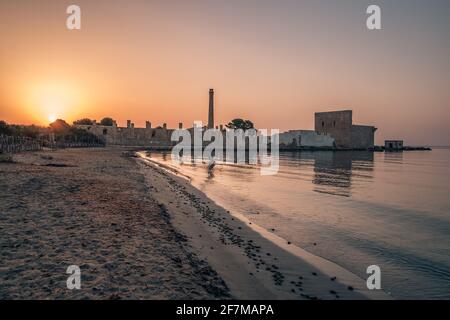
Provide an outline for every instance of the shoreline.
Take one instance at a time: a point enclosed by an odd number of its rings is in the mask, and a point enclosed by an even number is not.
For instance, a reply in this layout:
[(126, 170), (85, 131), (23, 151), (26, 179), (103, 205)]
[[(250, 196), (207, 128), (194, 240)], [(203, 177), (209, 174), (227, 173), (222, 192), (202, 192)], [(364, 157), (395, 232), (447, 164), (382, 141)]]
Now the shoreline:
[[(231, 299), (311, 299), (392, 299), (386, 293), (365, 290), (365, 282), (341, 268), (292, 245), (276, 243), (256, 231), (255, 226), (214, 203), (185, 179), (135, 155), (135, 150), (117, 147), (98, 149), (70, 149), (21, 153), (13, 156), (14, 163), (0, 163), (2, 173), (0, 203), (3, 209), (0, 215), (0, 259), (5, 262), (0, 267), (0, 299), (7, 299)], [(74, 291), (66, 289), (66, 270), (69, 265), (80, 265), (82, 288)]]
[[(176, 227), (190, 239), (198, 253), (204, 257), (226, 282), (239, 299), (393, 299), (383, 291), (371, 291), (366, 288), (365, 281), (356, 275), (334, 263), (287, 242), (283, 239), (255, 224), (239, 213), (233, 213), (217, 205), (202, 192), (191, 185), (184, 175), (156, 161), (141, 157), (136, 160), (153, 171), (160, 172), (156, 183), (170, 189), (174, 197), (168, 197), (164, 193), (157, 196), (158, 200), (169, 206), (170, 210), (173, 214)], [(206, 254), (209, 243), (215, 243), (217, 248)], [(192, 204), (176, 201), (180, 196), (189, 200)], [(234, 268), (239, 270), (239, 276), (230, 273)], [(192, 231), (192, 220), (195, 221), (196, 228)], [(233, 261), (223, 267), (223, 261)], [(197, 210), (187, 210), (186, 207), (193, 207)], [(256, 291), (251, 289), (259, 287)], [(239, 264), (244, 269), (239, 269)]]

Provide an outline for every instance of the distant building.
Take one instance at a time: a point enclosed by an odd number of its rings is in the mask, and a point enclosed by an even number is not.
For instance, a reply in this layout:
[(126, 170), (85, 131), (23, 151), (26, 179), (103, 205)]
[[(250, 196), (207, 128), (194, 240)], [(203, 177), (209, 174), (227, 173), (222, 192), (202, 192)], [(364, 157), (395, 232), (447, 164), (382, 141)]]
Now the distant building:
[[(104, 140), (107, 145), (141, 146), (156, 147), (170, 147), (177, 144), (177, 142), (172, 142), (171, 139), (172, 134), (175, 129), (168, 129), (166, 123), (153, 129), (150, 121), (146, 121), (145, 128), (135, 128), (134, 124), (131, 120), (127, 120), (127, 127), (118, 127), (116, 122), (114, 121), (112, 126), (105, 126), (98, 124), (94, 121), (93, 125), (76, 125), (76, 127), (83, 129), (94, 134)], [(214, 90), (210, 88), (209, 96), (208, 123), (206, 128), (214, 128)], [(183, 124), (179, 122), (178, 126), (179, 130), (183, 128)], [(189, 132), (193, 135), (193, 128), (188, 128)], [(222, 132), (224, 127), (220, 126)]]
[(292, 130), (287, 132), (281, 133), (279, 136), (279, 144), (281, 149), (290, 149), (313, 148), (334, 148), (335, 139), (328, 134), (321, 134), (316, 132), (312, 130)]
[(399, 151), (403, 150), (404, 145), (403, 140), (386, 140), (385, 143), (385, 150), (390, 151)]
[(321, 112), (315, 114), (315, 132), (322, 134), (330, 134), (335, 140), (335, 144), (337, 148), (345, 149), (364, 150), (370, 149), (374, 147), (374, 136), (377, 129), (373, 126), (359, 125), (353, 125), (352, 110), (343, 110), (345, 111)]
[(105, 126), (94, 123), (93, 125), (76, 125), (76, 127), (83, 129), (96, 135), (104, 140), (107, 145), (145, 146), (157, 146), (166, 147), (172, 145), (171, 136), (173, 129), (167, 129), (167, 126), (164, 124), (155, 128), (151, 128), (151, 123), (147, 120), (145, 128), (135, 128), (134, 124), (129, 119), (127, 122), (127, 127), (118, 127), (115, 121), (112, 126)]
[[(279, 134), (279, 143), (281, 149), (324, 148), (351, 149), (366, 150), (374, 147), (374, 134), (377, 129), (372, 126), (353, 125), (352, 120), (352, 110), (345, 111), (323, 112), (315, 114), (315, 130), (293, 130)], [(166, 124), (153, 128), (150, 121), (146, 121), (145, 128), (136, 128), (134, 124), (131, 120), (127, 120), (127, 127), (118, 127), (116, 122), (114, 121), (112, 126), (103, 126), (95, 122), (91, 125), (75, 125), (79, 128), (83, 129), (92, 133), (103, 139), (107, 145), (141, 146), (154, 147), (171, 147), (178, 143), (170, 141), (174, 129), (168, 129)], [(214, 90), (210, 88), (209, 95), (208, 124), (202, 130), (215, 128), (214, 117)], [(222, 125), (215, 127), (224, 135), (226, 131)], [(194, 132), (194, 128), (187, 129), (192, 135)], [(182, 130), (183, 124), (179, 123), (178, 128)]]

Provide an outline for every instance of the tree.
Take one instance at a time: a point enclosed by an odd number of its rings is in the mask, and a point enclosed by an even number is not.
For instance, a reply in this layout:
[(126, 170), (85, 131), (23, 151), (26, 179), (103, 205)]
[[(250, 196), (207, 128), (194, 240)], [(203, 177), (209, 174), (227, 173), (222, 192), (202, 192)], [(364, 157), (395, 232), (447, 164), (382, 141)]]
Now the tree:
[(100, 123), (101, 125), (106, 126), (113, 126), (114, 121), (113, 119), (109, 117), (106, 117), (102, 119)]
[(19, 136), (33, 138), (38, 138), (40, 134), (44, 132), (46, 130), (43, 128), (39, 127), (35, 125), (9, 125), (4, 121), (0, 121), (0, 134), (12, 136)]
[(0, 134), (6, 135), (10, 135), (11, 134), (11, 130), (8, 125), (5, 121), (0, 120)]
[(248, 120), (244, 120), (239, 118), (238, 119), (234, 119), (226, 125), (227, 128), (236, 130), (239, 129), (246, 131), (250, 129), (254, 129), (254, 125), (252, 121)]
[(93, 120), (92, 120), (88, 118), (83, 118), (78, 120), (77, 120), (72, 123), (75, 125), (92, 125), (94, 124)]
[(21, 128), (21, 132), (23, 136), (35, 139), (38, 138), (41, 133), (41, 128), (37, 126), (33, 125), (29, 125), (31, 126), (24, 126)]
[(57, 120), (50, 124), (49, 127), (50, 131), (56, 134), (62, 135), (67, 134), (70, 130), (71, 127), (70, 126), (67, 122), (61, 119), (57, 119)]
[(86, 130), (74, 127), (71, 127), (70, 131), (63, 138), (67, 141), (88, 142), (95, 142), (104, 144), (104, 140), (98, 137), (92, 133), (87, 131)]

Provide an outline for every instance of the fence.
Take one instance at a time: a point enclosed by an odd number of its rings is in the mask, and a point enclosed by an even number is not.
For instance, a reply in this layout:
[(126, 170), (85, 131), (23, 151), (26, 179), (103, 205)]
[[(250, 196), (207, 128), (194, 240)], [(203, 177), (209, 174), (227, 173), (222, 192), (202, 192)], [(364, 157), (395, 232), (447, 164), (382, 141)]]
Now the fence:
[(27, 151), (35, 151), (42, 150), (44, 146), (43, 141), (26, 137), (14, 136), (10, 136), (0, 135), (0, 153), (15, 153)]
[(55, 141), (53, 137), (51, 136), (46, 137), (37, 139), (33, 139), (28, 137), (14, 136), (10, 136), (0, 135), (0, 153), (16, 153), (28, 151), (36, 151), (43, 150), (43, 148), (59, 149), (70, 148), (78, 148), (101, 147), (105, 146), (105, 142), (98, 138), (84, 139), (81, 141), (73, 140), (69, 140)]

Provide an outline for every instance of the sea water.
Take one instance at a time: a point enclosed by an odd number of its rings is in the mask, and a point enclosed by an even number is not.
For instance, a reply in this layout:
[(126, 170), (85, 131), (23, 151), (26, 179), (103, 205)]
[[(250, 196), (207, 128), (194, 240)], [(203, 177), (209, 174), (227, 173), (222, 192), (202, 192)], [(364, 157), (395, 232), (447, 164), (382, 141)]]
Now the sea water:
[(387, 153), (355, 152), (289, 152), (280, 154), (280, 170), (275, 176), (261, 176), (259, 167), (254, 165), (217, 164), (210, 175), (206, 164), (193, 164), (188, 161), (180, 165), (172, 163), (170, 153), (149, 153), (149, 157), (156, 161), (172, 166), (191, 179), (192, 184), (221, 206), (233, 212), (241, 213), (255, 223), (275, 233), (288, 241), (317, 255), (332, 261), (365, 279), (368, 265), (378, 265), (381, 269), (382, 289), (400, 299), (450, 299), (450, 149), (435, 149), (429, 152), (418, 151)]

